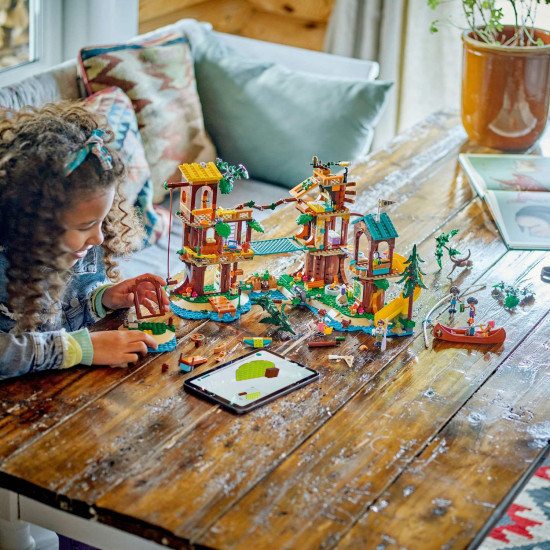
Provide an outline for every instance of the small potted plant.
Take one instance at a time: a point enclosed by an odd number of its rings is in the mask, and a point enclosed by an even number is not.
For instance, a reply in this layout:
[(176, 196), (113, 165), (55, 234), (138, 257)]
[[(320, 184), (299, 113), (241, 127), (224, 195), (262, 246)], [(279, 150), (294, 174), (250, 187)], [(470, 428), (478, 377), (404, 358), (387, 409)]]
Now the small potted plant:
[[(509, 151), (520, 151), (531, 147), (541, 136), (547, 123), (550, 101), (550, 32), (533, 27), (538, 4), (550, 4), (550, 0), (508, 0), (515, 17), (515, 25), (503, 25), (501, 21), (503, 17), (502, 4), (495, 0), (460, 0), (468, 27), (463, 33), (462, 122), (470, 139), (481, 145)], [(428, 0), (428, 5), (434, 10), (440, 4), (440, 0)], [(433, 21), (430, 31), (437, 32), (439, 21)]]

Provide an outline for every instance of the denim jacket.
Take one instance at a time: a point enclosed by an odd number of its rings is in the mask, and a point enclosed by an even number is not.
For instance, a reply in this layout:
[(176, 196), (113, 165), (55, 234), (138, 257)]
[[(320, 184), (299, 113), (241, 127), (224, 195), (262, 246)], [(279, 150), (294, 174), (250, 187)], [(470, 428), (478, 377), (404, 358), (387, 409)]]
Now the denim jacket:
[(72, 269), (72, 275), (67, 283), (62, 299), (60, 314), (53, 324), (40, 327), (39, 332), (28, 332), (18, 335), (10, 333), (15, 323), (13, 316), (7, 307), (8, 298), (6, 270), (9, 264), (4, 249), (0, 246), (0, 379), (17, 376), (28, 373), (50, 369), (62, 368), (65, 346), (63, 335), (67, 331), (76, 331), (93, 323), (98, 320), (93, 309), (91, 299), (94, 292), (97, 288), (109, 282), (106, 275), (101, 257), (101, 250), (98, 246), (91, 248), (87, 255), (76, 263)]

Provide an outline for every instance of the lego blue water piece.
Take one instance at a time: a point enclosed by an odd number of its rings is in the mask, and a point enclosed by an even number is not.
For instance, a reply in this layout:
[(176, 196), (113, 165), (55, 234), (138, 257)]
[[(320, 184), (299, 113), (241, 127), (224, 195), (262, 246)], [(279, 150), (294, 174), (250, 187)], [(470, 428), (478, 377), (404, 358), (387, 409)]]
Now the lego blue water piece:
[(158, 348), (156, 350), (152, 348), (147, 348), (148, 353), (161, 353), (165, 352), (172, 351), (176, 348), (177, 342), (175, 335), (171, 340), (162, 344), (159, 344)]
[(170, 304), (171, 309), (175, 314), (184, 319), (195, 320), (200, 320), (209, 319), (214, 321), (227, 322), (231, 322), (240, 318), (241, 314), (248, 312), (251, 307), (251, 303), (248, 302), (237, 309), (235, 315), (232, 315), (226, 312), (220, 319), (218, 312), (214, 311), (195, 311), (187, 310), (178, 306), (173, 303)]

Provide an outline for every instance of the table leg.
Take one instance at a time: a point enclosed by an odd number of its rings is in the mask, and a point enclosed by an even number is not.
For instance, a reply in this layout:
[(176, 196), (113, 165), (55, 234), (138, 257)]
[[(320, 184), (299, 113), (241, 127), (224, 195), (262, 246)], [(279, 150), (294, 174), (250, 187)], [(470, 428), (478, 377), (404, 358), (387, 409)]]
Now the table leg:
[(4, 489), (0, 489), (0, 550), (34, 550), (36, 546), (35, 542), (30, 533), (30, 523), (19, 520), (19, 512), (18, 495), (10, 491)]
[(28, 522), (18, 521), (7, 521), (0, 518), (0, 550), (35, 550), (36, 547), (35, 542), (30, 533), (30, 525)]

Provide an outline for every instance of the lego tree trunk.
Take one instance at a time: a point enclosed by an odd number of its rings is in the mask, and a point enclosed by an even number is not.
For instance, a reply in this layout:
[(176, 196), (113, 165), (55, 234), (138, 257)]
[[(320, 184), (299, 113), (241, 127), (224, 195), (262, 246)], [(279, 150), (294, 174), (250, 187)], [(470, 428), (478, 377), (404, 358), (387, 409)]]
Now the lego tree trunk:
[(225, 293), (229, 292), (230, 288), (231, 280), (231, 264), (220, 264), (220, 292)]
[(334, 283), (335, 275), (339, 283), (345, 282), (345, 274), (343, 268), (343, 256), (335, 255), (331, 256), (317, 255), (306, 253), (305, 268), (304, 272), (310, 280), (323, 281), (327, 284)]
[(360, 283), (363, 287), (363, 297), (361, 303), (361, 305), (364, 309), (366, 313), (374, 313), (383, 307), (384, 307), (385, 293), (384, 291), (377, 288), (373, 281), (361, 280)]
[(197, 266), (191, 263), (190, 268), (191, 275), (190, 276), (190, 282), (189, 286), (191, 286), (192, 290), (199, 295), (204, 295), (204, 282), (205, 276), (206, 266)]

